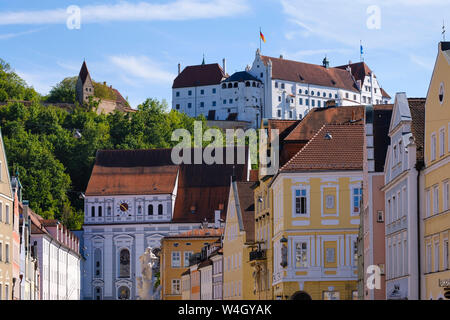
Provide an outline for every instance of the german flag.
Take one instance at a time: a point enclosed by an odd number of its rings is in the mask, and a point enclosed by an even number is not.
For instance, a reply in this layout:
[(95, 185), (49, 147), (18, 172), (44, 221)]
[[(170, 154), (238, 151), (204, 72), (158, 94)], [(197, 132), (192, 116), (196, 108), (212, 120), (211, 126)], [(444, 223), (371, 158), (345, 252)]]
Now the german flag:
[(261, 31), (260, 32), (260, 37), (264, 43), (266, 42), (265, 38)]

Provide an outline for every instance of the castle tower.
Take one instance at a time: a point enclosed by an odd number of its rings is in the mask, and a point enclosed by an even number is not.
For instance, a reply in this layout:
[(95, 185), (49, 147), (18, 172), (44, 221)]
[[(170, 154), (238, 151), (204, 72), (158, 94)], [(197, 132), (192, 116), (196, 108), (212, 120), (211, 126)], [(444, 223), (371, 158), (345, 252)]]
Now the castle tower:
[(94, 95), (94, 88), (93, 83), (88, 70), (87, 67), (86, 62), (84, 61), (80, 70), (78, 78), (76, 85), (76, 97), (77, 101), (81, 104), (83, 104), (88, 102), (88, 97)]

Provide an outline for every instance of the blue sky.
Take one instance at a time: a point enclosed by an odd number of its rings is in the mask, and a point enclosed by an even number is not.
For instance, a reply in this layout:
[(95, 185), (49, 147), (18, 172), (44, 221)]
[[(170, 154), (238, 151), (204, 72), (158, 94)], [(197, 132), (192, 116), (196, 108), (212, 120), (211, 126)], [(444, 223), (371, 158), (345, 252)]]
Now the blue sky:
[[(177, 71), (177, 64), (181, 63), (182, 67), (201, 63), (203, 54), (207, 63), (220, 62), (226, 57), (228, 74), (242, 70), (253, 61), (256, 48), (259, 47), (259, 26), (267, 40), (262, 46), (263, 54), (277, 57), (281, 54), (288, 59), (320, 64), (326, 54), (332, 66), (359, 61), (359, 46), (362, 39), (364, 50), (364, 59), (377, 76), (382, 85), (391, 96), (403, 90), (410, 97), (425, 97), (437, 52), (437, 43), (442, 40), (442, 25), (445, 20), (447, 27), (447, 40), (450, 40), (450, 0), (217, 0), (115, 1), (18, 0), (12, 1), (0, 0), (0, 57), (10, 63), (17, 73), (43, 95), (65, 77), (77, 75), (84, 58), (94, 80), (106, 82), (119, 90), (134, 107), (149, 97), (171, 101), (171, 85)], [(81, 8), (81, 29), (69, 29), (66, 24), (69, 15), (66, 10), (71, 4)]]

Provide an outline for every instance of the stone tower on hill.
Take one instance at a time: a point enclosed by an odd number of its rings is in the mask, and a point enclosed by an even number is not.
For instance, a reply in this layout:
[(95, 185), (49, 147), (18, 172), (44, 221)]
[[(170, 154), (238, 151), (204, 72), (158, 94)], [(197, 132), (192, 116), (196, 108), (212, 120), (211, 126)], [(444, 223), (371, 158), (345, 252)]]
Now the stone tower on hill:
[(81, 104), (87, 103), (89, 99), (89, 96), (94, 96), (94, 86), (88, 70), (87, 67), (86, 62), (84, 61), (81, 68), (77, 81), (76, 86), (76, 97), (77, 101)]
[[(124, 112), (132, 112), (134, 111), (116, 88), (115, 90), (112, 86), (107, 86), (106, 82), (103, 82), (103, 84), (97, 83), (94, 84), (89, 72), (85, 61), (84, 61), (79, 73), (76, 85), (76, 101), (81, 105), (85, 104), (89, 102), (89, 97), (92, 97), (96, 101), (100, 101), (97, 109), (97, 113), (111, 113), (116, 110)], [(95, 87), (99, 90), (95, 93)]]

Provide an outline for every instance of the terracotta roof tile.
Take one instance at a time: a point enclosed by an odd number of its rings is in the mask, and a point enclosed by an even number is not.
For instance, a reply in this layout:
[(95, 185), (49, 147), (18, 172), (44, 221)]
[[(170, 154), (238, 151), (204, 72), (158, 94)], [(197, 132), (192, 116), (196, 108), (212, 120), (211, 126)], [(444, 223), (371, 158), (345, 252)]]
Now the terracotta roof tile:
[(239, 199), (242, 215), (242, 220), (244, 225), (244, 229), (246, 233), (246, 242), (254, 241), (255, 237), (255, 219), (254, 221), (255, 216), (254, 211), (255, 211), (254, 200), (254, 195), (253, 190), (251, 187), (253, 184), (253, 182), (236, 182), (238, 191)]
[(312, 109), (296, 126), (285, 139), (285, 141), (309, 141), (320, 128), (325, 124), (338, 123), (338, 124), (364, 120), (365, 106), (332, 106), (334, 107), (318, 108)]
[(367, 75), (369, 77), (372, 72), (365, 62), (359, 62), (355, 63), (334, 67), (345, 70), (349, 67), (351, 68), (351, 72), (355, 80), (361, 80), (362, 83)]
[(187, 238), (206, 237), (219, 237), (221, 236), (223, 232), (223, 228), (208, 228), (202, 229), (204, 228), (197, 228), (199, 229), (194, 229), (174, 235), (165, 237), (166, 238)]
[(279, 170), (282, 172), (291, 171), (318, 170), (363, 170), (363, 164), (364, 124), (326, 124), (321, 128), (311, 140), (307, 143), (305, 147), (301, 150)]
[(215, 85), (219, 84), (222, 80), (228, 77), (228, 75), (224, 74), (223, 70), (219, 64), (215, 63), (213, 64), (207, 64), (201, 65), (187, 66), (174, 80), (172, 88), (179, 88), (201, 86), (211, 85)]
[(93, 169), (86, 192), (86, 196), (125, 195), (129, 195), (134, 194), (138, 195), (149, 194), (171, 194), (175, 188), (175, 184), (178, 173), (178, 166), (139, 167), (105, 167), (96, 165)]
[(359, 92), (353, 79), (351, 74), (345, 70), (337, 68), (326, 68), (320, 65), (306, 63), (284, 59), (265, 56), (260, 56), (266, 66), (271, 59), (272, 63), (272, 78), (275, 79), (285, 80), (295, 82), (301, 82), (323, 86), (339, 88), (355, 92)]
[(411, 114), (412, 120), (411, 127), (411, 131), (414, 137), (417, 149), (416, 157), (418, 161), (424, 161), (424, 141), (425, 119), (425, 106), (426, 98), (408, 98), (408, 102)]

